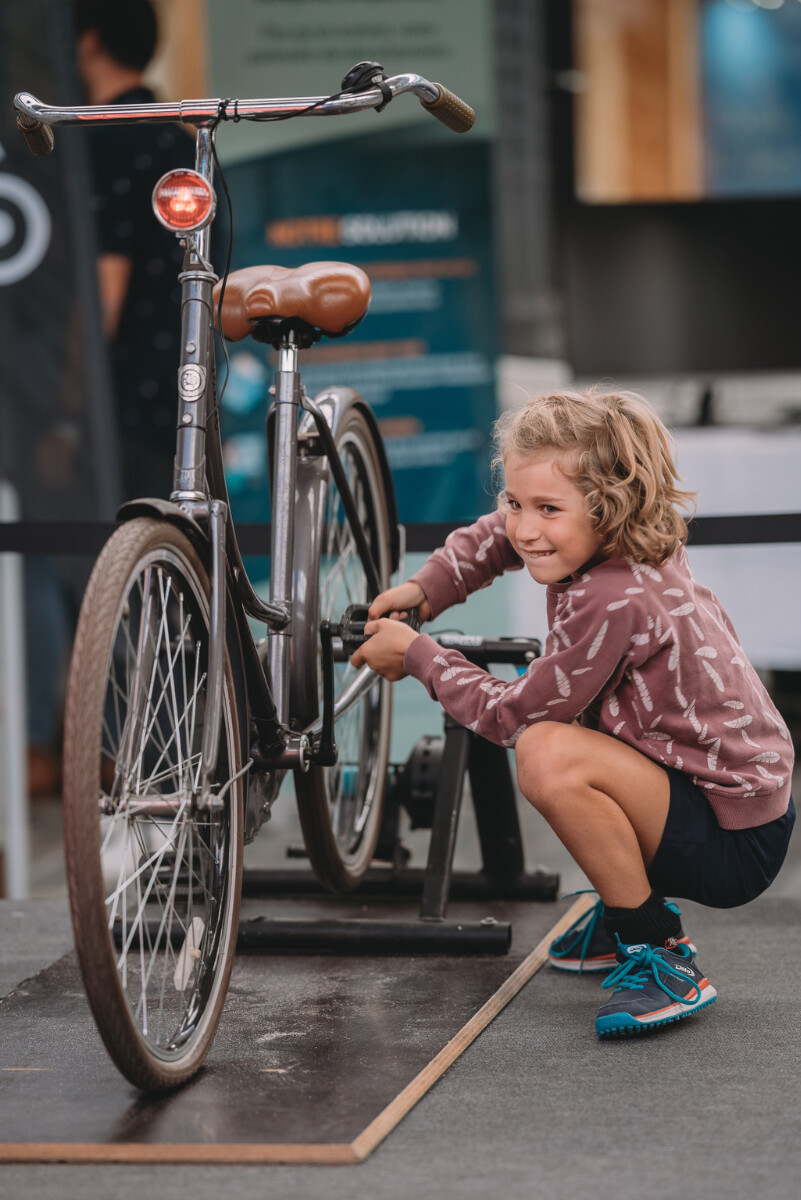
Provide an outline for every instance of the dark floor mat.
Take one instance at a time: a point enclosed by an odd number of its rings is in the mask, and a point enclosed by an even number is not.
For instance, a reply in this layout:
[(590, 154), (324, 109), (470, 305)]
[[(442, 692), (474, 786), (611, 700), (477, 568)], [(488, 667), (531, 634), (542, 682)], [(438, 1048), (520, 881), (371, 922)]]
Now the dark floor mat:
[[(141, 1097), (117, 1072), (101, 1044), (88, 1010), (75, 957), (70, 954), (22, 985), (0, 1005), (3, 1035), (0, 1080), (0, 1159), (182, 1160), (251, 1161), (358, 1161), (373, 1145), (354, 1142), (372, 1122), (379, 1140), (439, 1075), (427, 1067), (455, 1039), (452, 1061), (480, 1030), (464, 1035), (464, 1028), (491, 997), (498, 1012), (523, 982), (520, 970), (533, 972), (542, 963), (529, 953), (540, 943), (546, 945), (565, 905), (492, 903), (479, 913), (513, 921), (514, 941), (509, 956), (426, 957), (243, 956), (236, 960), (229, 997), (215, 1044), (200, 1075), (178, 1092), (155, 1100)], [(391, 1104), (422, 1073), (417, 1093), (405, 1107)], [(454, 906), (449, 916), (476, 920), (475, 910)], [(359, 916), (385, 916), (388, 909), (360, 906)], [(306, 902), (304, 916), (315, 909)], [(414, 915), (407, 906), (399, 915)]]

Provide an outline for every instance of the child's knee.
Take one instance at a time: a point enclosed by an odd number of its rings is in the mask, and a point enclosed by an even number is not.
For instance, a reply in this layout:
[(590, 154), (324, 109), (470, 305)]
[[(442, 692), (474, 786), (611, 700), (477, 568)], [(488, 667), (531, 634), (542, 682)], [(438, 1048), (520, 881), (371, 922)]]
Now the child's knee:
[(515, 751), (518, 785), (525, 798), (535, 807), (539, 809), (546, 806), (550, 797), (558, 794), (560, 781), (564, 770), (571, 757), (567, 747), (572, 726), (557, 722), (540, 722), (531, 726), (521, 735), (516, 744)]

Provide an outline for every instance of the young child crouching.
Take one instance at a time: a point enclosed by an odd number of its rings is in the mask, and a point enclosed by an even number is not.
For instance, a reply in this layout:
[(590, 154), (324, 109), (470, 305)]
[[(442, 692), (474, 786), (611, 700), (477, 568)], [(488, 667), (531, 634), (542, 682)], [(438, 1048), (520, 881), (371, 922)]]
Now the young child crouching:
[[(414, 674), (455, 720), (493, 742), (514, 748), (520, 790), (551, 826), (600, 895), (595, 907), (551, 947), (550, 962), (568, 971), (611, 970), (602, 986), (614, 989), (595, 1019), (598, 1037), (627, 1036), (685, 1017), (716, 1000), (715, 990), (698, 966), (671, 895), (721, 909), (747, 903), (769, 886), (784, 860), (795, 817), (790, 790), (793, 754), (787, 728), (749, 662), (718, 599), (692, 577), (685, 549), (686, 525), (676, 506), (690, 507), (692, 496), (679, 488), (666, 428), (639, 396), (591, 391), (543, 396), (496, 422), (497, 458), (506, 478), (498, 510), (453, 533), (410, 580), (377, 596), (370, 609), (369, 639), (353, 657), (393, 681)], [(549, 633), (543, 655), (515, 683), (500, 681), (396, 618), (416, 606), (422, 621), (435, 617), (508, 570), (523, 569), (547, 589)]]

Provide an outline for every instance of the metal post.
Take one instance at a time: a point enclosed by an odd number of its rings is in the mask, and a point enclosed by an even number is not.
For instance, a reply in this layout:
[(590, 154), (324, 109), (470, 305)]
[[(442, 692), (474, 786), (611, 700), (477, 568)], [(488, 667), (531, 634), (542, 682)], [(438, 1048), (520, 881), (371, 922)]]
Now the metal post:
[[(23, 598), (22, 558), (20, 554), (0, 554), (0, 808), (4, 829), (7, 894), (10, 899), (23, 899), (29, 895), (29, 871), (30, 855), (27, 796), (26, 728), (27, 698), (24, 645), (25, 633)], [(0, 521), (7, 522), (20, 520), (18, 495), (9, 483), (0, 479)]]

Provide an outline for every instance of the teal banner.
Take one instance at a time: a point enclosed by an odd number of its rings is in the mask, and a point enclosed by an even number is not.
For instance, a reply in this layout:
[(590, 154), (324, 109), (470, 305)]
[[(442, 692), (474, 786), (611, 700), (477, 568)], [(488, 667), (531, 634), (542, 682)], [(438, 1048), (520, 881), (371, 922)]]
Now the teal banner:
[[(292, 150), (225, 168), (234, 210), (233, 269), (262, 262), (290, 267), (322, 259), (360, 264), (372, 281), (372, 304), (363, 322), (346, 339), (325, 341), (300, 355), (303, 378), (310, 395), (329, 385), (351, 386), (372, 405), (385, 439), (396, 486), (400, 516), (403, 521), (468, 521), (487, 509), (489, 487), (487, 467), (489, 427), (495, 415), (496, 310), (494, 302), (489, 142), (412, 130), (391, 137), (372, 135)], [(274, 370), (273, 355), (251, 341), (230, 346), (231, 370), (222, 405), (226, 467), (235, 515), (243, 520), (264, 520), (268, 508), (263, 396)]]
[(796, 194), (801, 190), (801, 6), (797, 3), (784, 6), (777, 0), (745, 5), (717, 0), (705, 0), (701, 10), (700, 41), (704, 109), (706, 192), (712, 196), (746, 196)]

